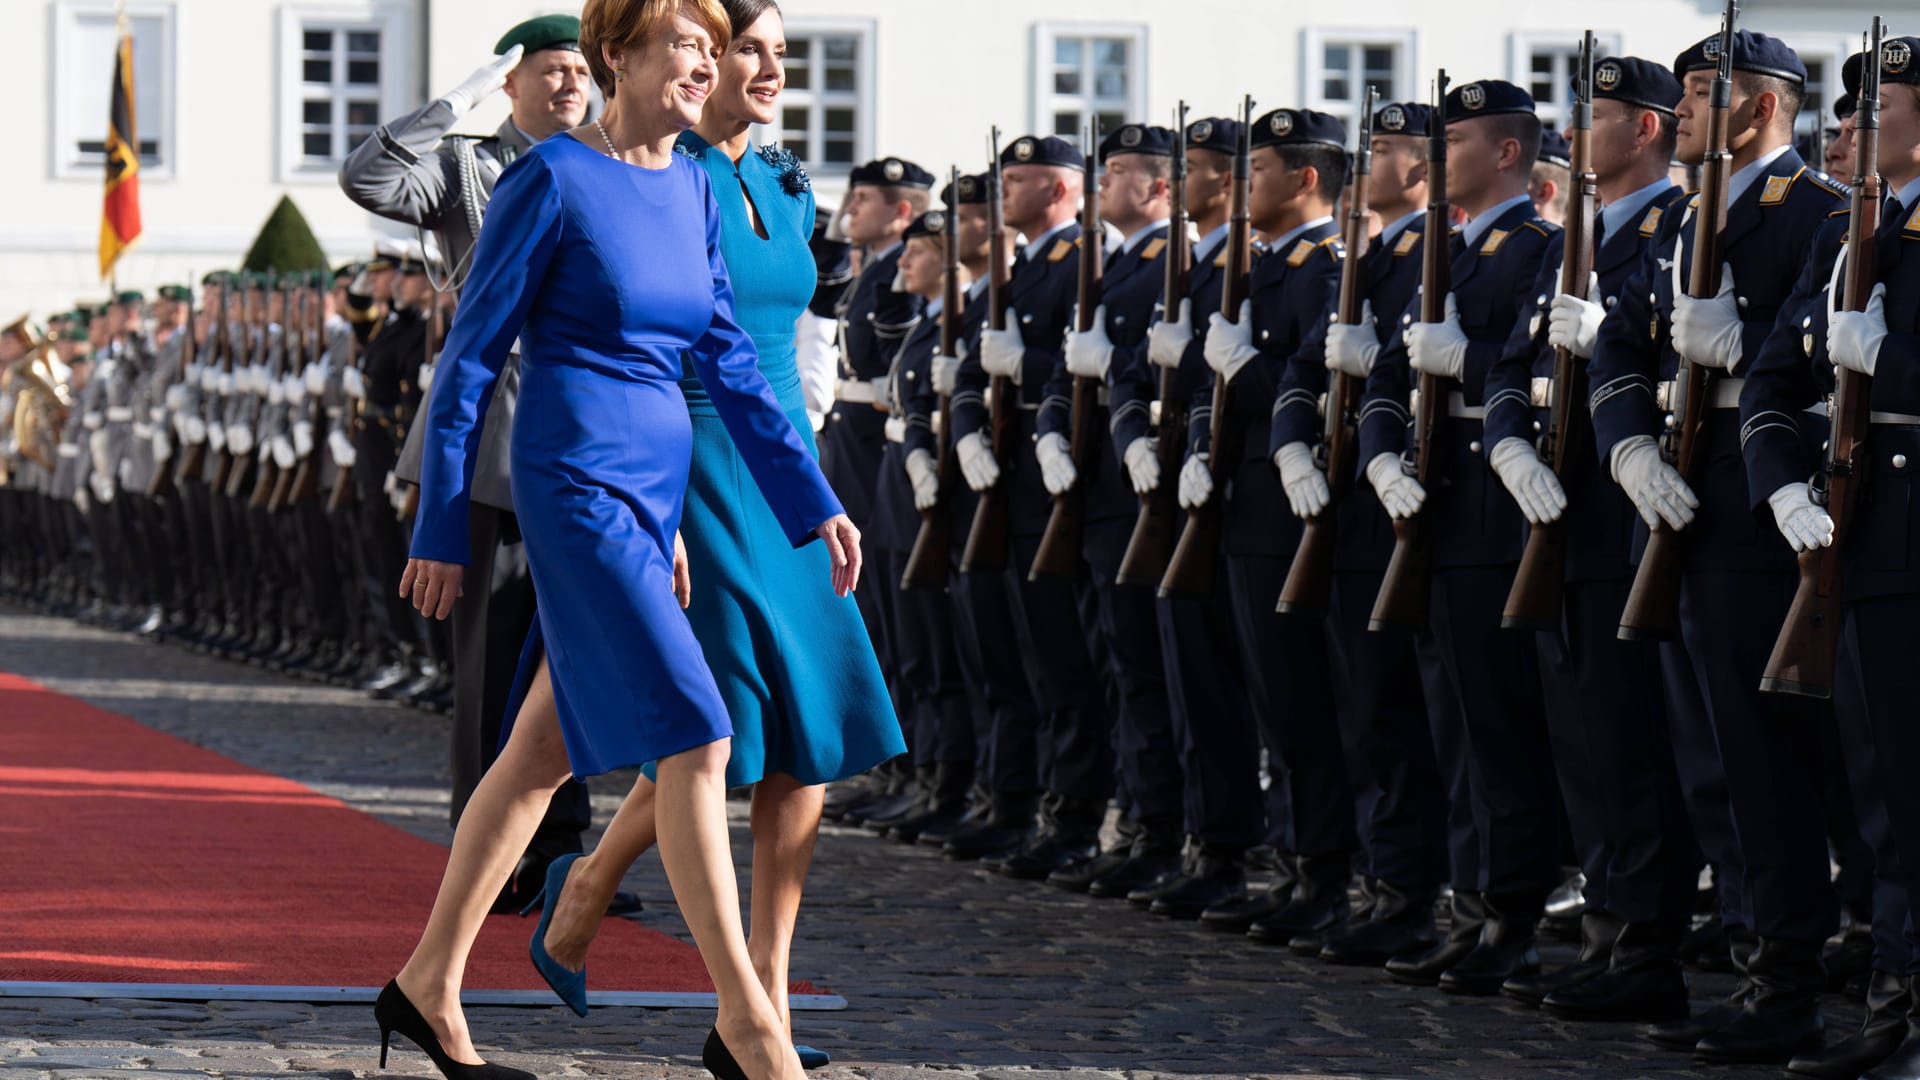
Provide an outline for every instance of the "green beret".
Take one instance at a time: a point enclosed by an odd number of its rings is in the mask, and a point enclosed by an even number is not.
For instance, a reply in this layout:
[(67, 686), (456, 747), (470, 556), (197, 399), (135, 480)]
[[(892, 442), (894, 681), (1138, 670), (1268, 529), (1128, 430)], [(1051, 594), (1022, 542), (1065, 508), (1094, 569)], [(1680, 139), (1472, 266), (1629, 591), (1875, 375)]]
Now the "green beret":
[(68, 317), (73, 326), (83, 332), (88, 328), (93, 316), (91, 312), (83, 307), (72, 312)]
[(97, 305), (92, 309), (91, 314), (94, 317), (104, 317), (108, 315), (114, 305), (110, 300)]
[(201, 286), (223, 286), (230, 272), (221, 270), (215, 270), (209, 272), (202, 277)]
[(121, 304), (139, 304), (144, 302), (145, 298), (144, 294), (138, 290), (123, 290), (116, 295), (115, 302)]
[(337, 281), (343, 278), (350, 280), (357, 276), (364, 268), (364, 264), (360, 263), (349, 262), (336, 267), (332, 272), (332, 278)]
[(163, 285), (157, 290), (158, 296), (162, 299), (175, 302), (190, 302), (192, 298), (191, 290), (187, 287), (182, 285)]
[(579, 52), (580, 19), (571, 15), (555, 14), (529, 19), (510, 29), (496, 44), (495, 55), (503, 55), (516, 45), (521, 46), (527, 55), (550, 48), (563, 48)]

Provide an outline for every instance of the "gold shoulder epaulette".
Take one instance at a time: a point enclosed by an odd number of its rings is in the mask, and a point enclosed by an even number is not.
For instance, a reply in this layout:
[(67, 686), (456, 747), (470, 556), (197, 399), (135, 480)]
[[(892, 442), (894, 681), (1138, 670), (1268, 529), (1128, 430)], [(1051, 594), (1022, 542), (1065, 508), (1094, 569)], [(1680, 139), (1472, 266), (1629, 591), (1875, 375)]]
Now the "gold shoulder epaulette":
[(1395, 256), (1402, 256), (1412, 252), (1419, 243), (1423, 234), (1410, 229), (1403, 233), (1396, 245), (1394, 251)]
[(1079, 245), (1080, 240), (1077, 238), (1071, 241), (1064, 239), (1058, 240), (1047, 256), (1049, 263), (1058, 263), (1072, 253)]
[(1759, 200), (1761, 206), (1772, 206), (1784, 204), (1796, 181), (1808, 171), (1804, 166), (1791, 176), (1777, 176), (1769, 178)]
[(1642, 237), (1653, 237), (1657, 231), (1664, 212), (1664, 208), (1656, 207), (1649, 210), (1642, 223), (1639, 233)]
[(1163, 238), (1155, 238), (1146, 245), (1141, 254), (1142, 261), (1150, 262), (1159, 257), (1167, 245), (1167, 240)]

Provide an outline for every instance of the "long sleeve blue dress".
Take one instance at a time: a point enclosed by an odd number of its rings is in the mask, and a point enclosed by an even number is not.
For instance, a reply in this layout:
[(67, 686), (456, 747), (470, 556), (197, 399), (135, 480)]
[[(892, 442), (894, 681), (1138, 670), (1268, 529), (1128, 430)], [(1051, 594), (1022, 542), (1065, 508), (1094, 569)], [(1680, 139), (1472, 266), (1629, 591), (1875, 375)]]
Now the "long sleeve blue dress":
[(512, 437), (512, 492), (540, 605), (539, 624), (572, 771), (582, 777), (656, 760), (731, 736), (726, 704), (671, 588), (673, 535), (680, 522), (694, 438), (681, 388), (682, 356), (691, 362), (789, 547), (804, 546), (815, 527), (842, 509), (761, 371), (752, 341), (734, 320), (732, 291), (720, 248), (721, 223), (706, 170), (680, 154), (659, 170), (636, 168), (561, 134), (536, 145), (501, 174), (436, 378), (454, 380), (456, 391), (433, 395), (413, 556), (469, 564), (468, 502), (480, 423), (516, 334), (522, 359), (521, 395)]

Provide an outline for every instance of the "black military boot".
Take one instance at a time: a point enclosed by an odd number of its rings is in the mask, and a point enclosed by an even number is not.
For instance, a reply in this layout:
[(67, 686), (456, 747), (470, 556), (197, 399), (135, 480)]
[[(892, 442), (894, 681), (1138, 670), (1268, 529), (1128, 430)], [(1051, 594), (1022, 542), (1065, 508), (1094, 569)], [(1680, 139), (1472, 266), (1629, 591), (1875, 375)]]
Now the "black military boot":
[(1433, 917), (1435, 894), (1429, 890), (1406, 892), (1382, 880), (1376, 880), (1373, 887), (1373, 908), (1365, 920), (1353, 920), (1326, 933), (1318, 955), (1321, 960), (1339, 965), (1378, 967), (1397, 957), (1423, 952), (1433, 947), (1437, 940)]
[(959, 817), (947, 822), (931, 823), (921, 829), (914, 843), (939, 849), (955, 834), (978, 824), (986, 818), (991, 810), (992, 791), (983, 785), (977, 783), (965, 794), (965, 810)]
[(1900, 1049), (1908, 1034), (1907, 1013), (1914, 1006), (1910, 980), (1907, 976), (1875, 971), (1871, 974), (1867, 998), (1867, 1013), (1857, 1033), (1829, 1047), (1794, 1057), (1787, 1066), (1790, 1072), (1823, 1080), (1850, 1080), (1878, 1067)]
[(872, 818), (898, 815), (911, 805), (916, 793), (913, 781), (915, 773), (903, 757), (896, 760), (888, 769), (879, 791), (873, 799), (846, 809), (840, 822), (851, 826), (863, 824)]
[(1129, 861), (1134, 844), (1143, 831), (1143, 825), (1122, 815), (1118, 823), (1116, 841), (1110, 846), (1105, 847), (1090, 858), (1077, 860), (1057, 868), (1046, 879), (1048, 883), (1071, 892), (1086, 893), (1094, 879), (1118, 869)]
[[(1202, 924), (1208, 928), (1234, 933), (1245, 933), (1254, 921), (1277, 913), (1290, 902), (1298, 879), (1297, 856), (1286, 852), (1274, 852), (1266, 861), (1272, 866), (1272, 878), (1264, 890), (1232, 895), (1206, 908), (1200, 915)], [(1255, 864), (1250, 851), (1245, 865), (1251, 869)]]
[(1092, 858), (1098, 851), (1098, 835), (1107, 805), (1105, 800), (1056, 796), (1050, 804), (1042, 803), (1041, 827), (1030, 842), (1019, 850), (999, 861), (995, 868), (999, 873), (1017, 880), (1043, 881), (1053, 872), (1080, 860)]
[(1516, 977), (1502, 984), (1501, 991), (1508, 996), (1529, 1005), (1537, 1006), (1551, 993), (1571, 987), (1601, 974), (1607, 970), (1616, 938), (1620, 935), (1624, 923), (1604, 913), (1589, 911), (1581, 917), (1581, 951), (1573, 963), (1550, 972)]
[(1733, 937), (1723, 923), (1721, 918), (1716, 912), (1689, 931), (1683, 941), (1681, 949), (1681, 958), (1684, 963), (1709, 973), (1727, 973), (1739, 970), (1731, 954)]
[(914, 815), (893, 825), (886, 833), (890, 838), (903, 843), (914, 844), (923, 831), (931, 827), (950, 832), (967, 813), (969, 792), (972, 785), (973, 768), (971, 762), (943, 762), (935, 764), (931, 789), (921, 810)]
[(1620, 929), (1612, 947), (1607, 969), (1593, 978), (1553, 990), (1545, 996), (1542, 1005), (1547, 1012), (1564, 1020), (1667, 1022), (1685, 1021), (1690, 1011), (1685, 976), (1678, 957), (1679, 928), (1631, 923)]
[(1443, 973), (1460, 961), (1476, 948), (1488, 919), (1488, 909), (1479, 893), (1465, 892), (1455, 889), (1450, 904), (1451, 920), (1447, 935), (1440, 942), (1425, 950), (1391, 958), (1384, 965), (1387, 972), (1396, 981), (1417, 986), (1433, 986), (1438, 984)]
[(870, 802), (881, 795), (886, 786), (889, 775), (888, 763), (884, 763), (863, 774), (832, 785), (828, 790), (823, 806), (822, 816), (825, 821), (838, 822), (844, 821), (850, 809)]
[(1182, 866), (1180, 824), (1177, 819), (1156, 819), (1141, 823), (1123, 862), (1118, 866), (1090, 877), (1085, 891), (1095, 898), (1124, 899), (1135, 891), (1154, 887), (1180, 872)]
[(1369, 921), (1377, 901), (1376, 890), (1377, 879), (1363, 874), (1357, 884), (1358, 899), (1345, 916), (1322, 928), (1308, 930), (1293, 936), (1287, 943), (1288, 950), (1296, 955), (1308, 958), (1317, 958), (1324, 946), (1328, 936), (1353, 923), (1364, 923)]
[(1244, 852), (1195, 842), (1189, 846), (1181, 873), (1166, 879), (1158, 886), (1130, 893), (1127, 900), (1165, 917), (1189, 920), (1198, 918), (1204, 910), (1227, 899), (1244, 894), (1245, 888)]
[(1855, 923), (1842, 937), (1839, 943), (1823, 952), (1823, 963), (1826, 973), (1825, 989), (1831, 992), (1844, 992), (1848, 983), (1864, 972), (1872, 971), (1873, 945), (1870, 925)]
[(1276, 912), (1251, 920), (1247, 932), (1249, 937), (1261, 943), (1286, 945), (1299, 935), (1323, 932), (1346, 918), (1350, 911), (1348, 888), (1351, 876), (1350, 858), (1345, 853), (1327, 856), (1299, 856), (1295, 862), (1297, 880), (1286, 905)]
[(875, 807), (863, 816), (862, 827), (885, 835), (894, 827), (923, 813), (930, 807), (937, 781), (938, 765), (931, 763), (915, 765), (904, 804), (896, 807)]
[(1488, 894), (1484, 898), (1489, 917), (1477, 945), (1439, 977), (1439, 988), (1445, 992), (1477, 996), (1493, 995), (1507, 979), (1539, 973), (1541, 963), (1536, 944), (1537, 922), (1541, 917), (1543, 898), (1537, 894)]
[(994, 793), (988, 812), (974, 827), (957, 830), (942, 847), (943, 853), (953, 859), (967, 861), (998, 855), (1015, 850), (1023, 844), (1036, 828), (1036, 817), (1041, 799), (1038, 793)]
[(1891, 1056), (1872, 1069), (1861, 1075), (1860, 1080), (1920, 1080), (1920, 997), (1910, 1007), (1905, 1040)]
[(1818, 998), (1825, 980), (1820, 961), (1821, 943), (1762, 938), (1747, 961), (1746, 972), (1755, 990), (1732, 1022), (1702, 1037), (1694, 1048), (1696, 1056), (1714, 1063), (1784, 1063), (1796, 1054), (1817, 1049), (1823, 1045), (1824, 1022)]

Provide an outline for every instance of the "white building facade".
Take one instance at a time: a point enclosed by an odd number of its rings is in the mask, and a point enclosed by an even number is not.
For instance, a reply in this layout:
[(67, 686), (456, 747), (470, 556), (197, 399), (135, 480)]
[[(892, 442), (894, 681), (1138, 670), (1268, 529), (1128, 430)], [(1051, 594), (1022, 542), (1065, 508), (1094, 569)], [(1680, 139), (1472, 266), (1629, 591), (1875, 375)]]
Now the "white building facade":
[[(965, 5), (914, 0), (783, 0), (789, 40), (789, 81), (776, 138), (804, 158), (825, 203), (838, 196), (849, 166), (885, 153), (910, 157), (936, 172), (985, 167), (988, 131), (1075, 133), (1088, 117), (1166, 123), (1182, 97), (1197, 116), (1230, 114), (1244, 93), (1262, 110), (1283, 105), (1318, 108), (1351, 119), (1369, 83), (1387, 99), (1426, 99), (1434, 68), (1445, 66), (1455, 81), (1503, 77), (1533, 91), (1550, 122), (1564, 118), (1568, 67), (1584, 29), (1594, 29), (1605, 52), (1664, 61), (1718, 27), (1718, 7), (1709, 0), (1609, 0), (1605, 3), (1397, 0), (1348, 5), (1251, 0), (981, 0)], [(335, 262), (366, 254), (376, 232), (408, 233), (354, 208), (334, 182), (340, 160), (377, 125), (452, 87), (483, 62), (506, 27), (535, 14), (575, 9), (543, 0), (124, 0), (134, 30), (143, 238), (120, 260), (118, 282), (141, 289), (235, 263), (281, 194), (292, 196)], [(115, 28), (114, 0), (12, 0), (0, 5), (0, 37), (19, 43), (0, 75), (18, 149), (0, 181), (0, 318), (27, 309), (41, 315), (107, 294), (97, 267), (104, 134)], [(1829, 117), (1840, 66), (1875, 13), (1886, 15), (1894, 33), (1920, 31), (1920, 0), (1869, 7), (1854, 2), (1745, 0), (1741, 25), (1788, 40), (1811, 69), (1806, 127)], [(499, 96), (470, 114), (461, 129), (488, 133), (506, 116)]]

